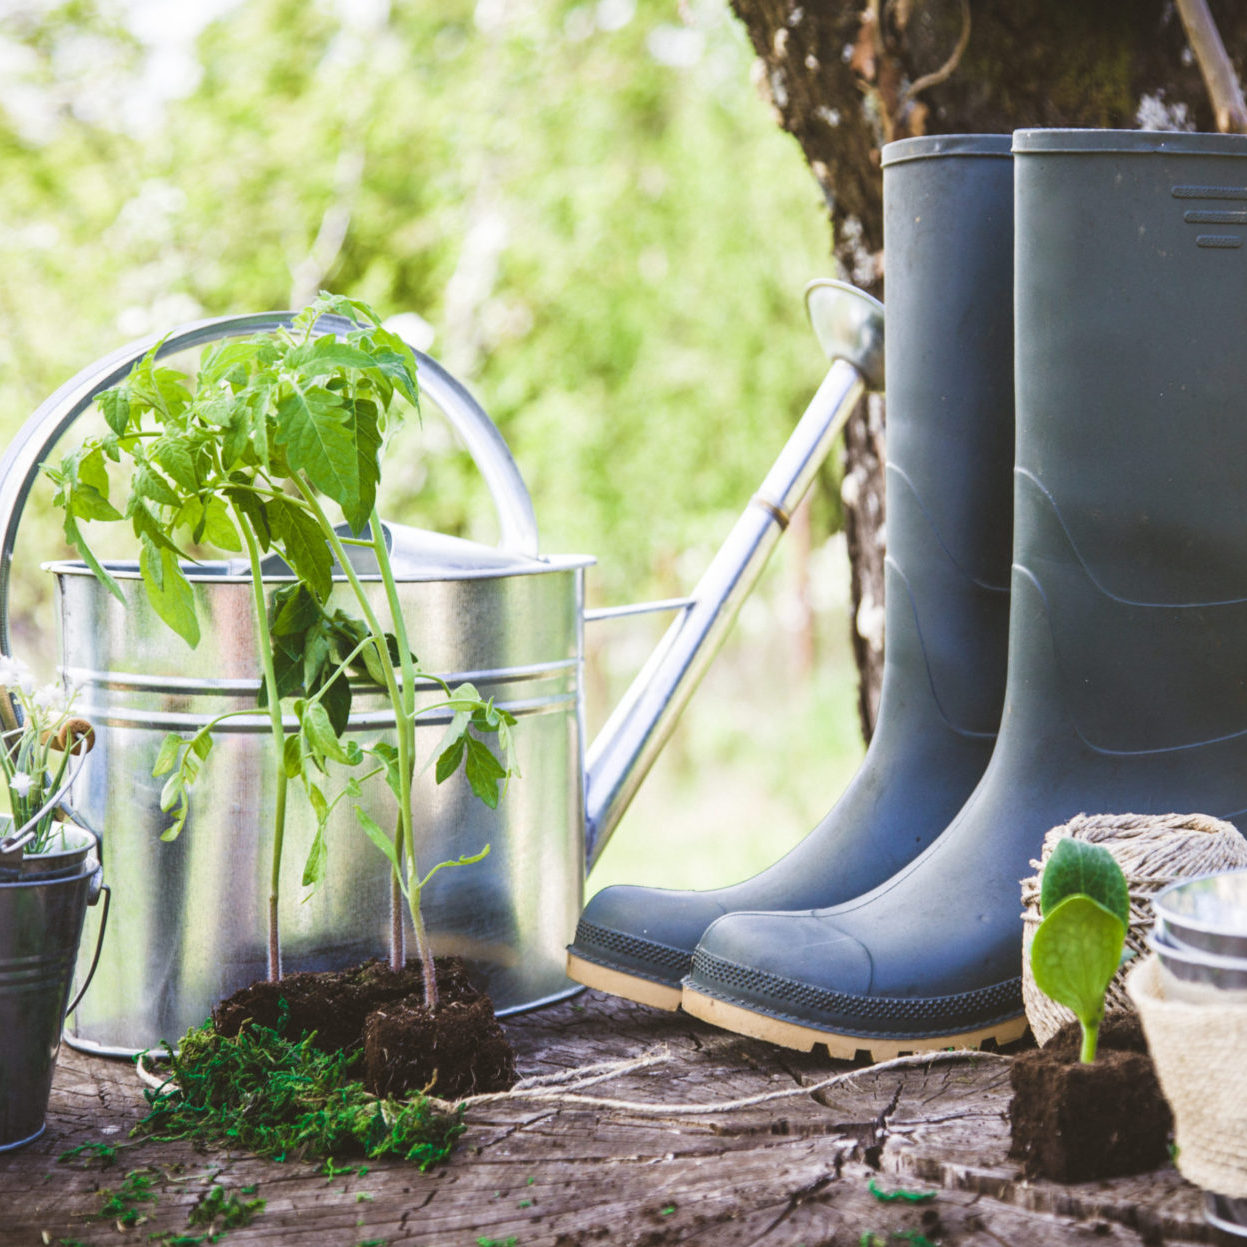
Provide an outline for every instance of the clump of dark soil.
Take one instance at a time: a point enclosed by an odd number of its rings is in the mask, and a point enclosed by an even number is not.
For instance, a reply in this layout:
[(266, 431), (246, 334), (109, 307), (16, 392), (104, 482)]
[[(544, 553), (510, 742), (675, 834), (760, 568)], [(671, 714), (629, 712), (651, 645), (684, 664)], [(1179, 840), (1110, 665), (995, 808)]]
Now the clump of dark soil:
[(443, 1087), (453, 1086), (455, 1096), (508, 1089), (517, 1081), (513, 1050), (496, 1022), (490, 1000), (479, 994), (475, 1000), (443, 1001), (436, 1013), (431, 1016), (420, 1000), (410, 998), (382, 1006), (369, 1015), (364, 1026), (365, 1084), (375, 1095), (397, 1096), (409, 1089), (429, 1088), (446, 1097)]
[(509, 1089), (516, 1080), (513, 1052), (494, 1015), (491, 999), (473, 986), (460, 959), (448, 957), (436, 959), (439, 1005), (432, 1015), (425, 1007), (420, 965), (413, 960), (398, 974), (376, 959), (342, 971), (293, 973), (274, 982), (260, 981), (223, 1000), (213, 1012), (213, 1026), (220, 1035), (233, 1038), (248, 1020), (295, 1040), (314, 1034), (313, 1047), (325, 1052), (365, 1052), (364, 1086), (374, 1095), (397, 1096), (422, 1089), (448, 1100), (474, 1093)]
[(1075, 1021), (1064, 1027), (1043, 1048), (1019, 1054), (1011, 1064), (1011, 1082), (1014, 1094), (1010, 1109), (1012, 1140), (1010, 1156), (1021, 1161), (1026, 1176), (1073, 1183), (1148, 1171), (1166, 1163), (1173, 1117), (1160, 1089), (1139, 1020), (1133, 1013), (1110, 1014), (1101, 1026), (1096, 1061), (1090, 1065), (1080, 1062), (1081, 1029)]

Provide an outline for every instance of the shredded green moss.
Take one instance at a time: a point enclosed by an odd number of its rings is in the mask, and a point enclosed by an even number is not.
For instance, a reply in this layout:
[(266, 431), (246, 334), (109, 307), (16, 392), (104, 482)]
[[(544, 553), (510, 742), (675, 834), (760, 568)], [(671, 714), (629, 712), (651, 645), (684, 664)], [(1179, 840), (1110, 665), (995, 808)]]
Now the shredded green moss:
[(162, 1140), (194, 1139), (207, 1144), (242, 1147), (260, 1156), (276, 1160), (364, 1155), (369, 1158), (400, 1157), (425, 1169), (446, 1159), (464, 1128), (461, 1110), (448, 1113), (437, 1108), (423, 1095), (415, 1092), (400, 1100), (370, 1095), (352, 1071), (361, 1059), (360, 1054), (322, 1053), (313, 1048), (311, 1034), (295, 1042), (268, 1028), (247, 1023), (234, 1038), (222, 1037), (209, 1023), (184, 1035), (175, 1057), (170, 1049), (171, 1077), (159, 1090), (145, 1092), (151, 1109), (134, 1131)]
[(261, 1198), (245, 1200), (218, 1183), (212, 1183), (208, 1188), (199, 1202), (191, 1210), (188, 1216), (188, 1224), (208, 1226), (210, 1230), (226, 1230), (250, 1224), (256, 1215), (264, 1210), (267, 1202)]
[(106, 1188), (100, 1189), (101, 1207), (95, 1216), (100, 1219), (113, 1221), (127, 1228), (140, 1224), (148, 1218), (138, 1205), (156, 1202), (157, 1196), (153, 1189), (154, 1183), (149, 1173), (142, 1170), (133, 1170), (126, 1174), (120, 1187), (116, 1191)]

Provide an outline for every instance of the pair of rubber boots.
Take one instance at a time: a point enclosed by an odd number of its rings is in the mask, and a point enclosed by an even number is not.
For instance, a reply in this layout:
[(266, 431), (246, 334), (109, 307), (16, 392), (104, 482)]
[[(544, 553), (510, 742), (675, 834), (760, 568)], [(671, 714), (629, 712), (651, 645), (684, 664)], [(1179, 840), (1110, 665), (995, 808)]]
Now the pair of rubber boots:
[(823, 1043), (836, 1058), (1007, 1042), (1022, 1035), (1020, 880), (1031, 873), (1046, 831), (1080, 813), (1202, 811), (1234, 822), (1247, 808), (1247, 137), (1182, 133), (1035, 130), (1006, 135), (906, 139), (883, 148), (888, 402), (886, 654), (878, 727), (857, 777), (818, 828), (773, 867), (737, 886), (701, 892), (613, 886), (589, 901), (569, 951), (569, 974), (578, 981), (804, 1051)]

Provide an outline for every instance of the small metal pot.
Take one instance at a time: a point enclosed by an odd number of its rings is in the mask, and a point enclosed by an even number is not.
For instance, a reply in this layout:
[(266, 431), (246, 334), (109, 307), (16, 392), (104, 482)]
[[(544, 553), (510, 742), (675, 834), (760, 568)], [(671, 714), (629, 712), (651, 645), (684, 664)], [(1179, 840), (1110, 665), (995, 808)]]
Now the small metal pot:
[(68, 826), (62, 834), (62, 846), (48, 855), (24, 855), (13, 876), (0, 882), (0, 1153), (25, 1145), (42, 1134), (65, 1015), (77, 1005), (91, 980), (90, 972), (74, 1001), (68, 999), (87, 907), (104, 895), (100, 925), (101, 940), (106, 921), (108, 890), (103, 885), (95, 837), (81, 828)]
[(1153, 908), (1158, 920), (1158, 930), (1174, 945), (1221, 956), (1247, 959), (1247, 869), (1217, 873), (1181, 881), (1162, 890), (1153, 897)]

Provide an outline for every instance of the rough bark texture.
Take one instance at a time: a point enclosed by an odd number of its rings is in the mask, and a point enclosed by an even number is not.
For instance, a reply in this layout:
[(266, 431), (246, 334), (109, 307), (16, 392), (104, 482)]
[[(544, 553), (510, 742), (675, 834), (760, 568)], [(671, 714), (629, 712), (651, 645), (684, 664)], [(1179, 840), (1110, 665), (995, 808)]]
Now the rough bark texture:
[[(835, 257), (844, 276), (881, 296), (884, 272), (879, 151), (885, 141), (926, 133), (1005, 132), (1027, 126), (1117, 128), (1216, 129), (1215, 114), (1171, 0), (1089, 3), (1083, 0), (805, 0), (731, 0), (759, 55), (758, 84), (774, 107), (779, 124), (797, 138), (826, 198), (835, 230)], [(861, 677), (860, 711), (865, 735), (873, 728), (882, 666), (884, 420), (865, 403), (851, 420), (846, 439), (846, 528), (852, 565), (853, 641)], [(1247, 62), (1247, 7), (1238, 0), (1211, 0), (1209, 7), (1240, 80)]]
[[(852, 1066), (739, 1038), (689, 1019), (588, 992), (582, 998), (504, 1022), (525, 1077), (650, 1056), (654, 1063), (584, 1089), (583, 1094), (661, 1106), (661, 1112), (514, 1098), (469, 1109), (466, 1134), (449, 1162), (427, 1173), (390, 1160), (330, 1175), (316, 1162), (264, 1162), (249, 1155), (127, 1138), (145, 1107), (132, 1066), (61, 1050), (45, 1136), (22, 1151), (0, 1155), (0, 1245), (72, 1243), (132, 1247), (205, 1231), (187, 1220), (213, 1183), (268, 1203), (251, 1225), (228, 1231), (229, 1247), (253, 1244), (419, 1247), (579, 1247), (584, 1244), (641, 1247), (680, 1243), (716, 1247), (897, 1247), (906, 1241), (952, 1247), (1049, 1247), (1067, 1242), (1135, 1247), (1212, 1241), (1202, 1218), (1202, 1195), (1166, 1164), (1148, 1175), (1070, 1186), (1026, 1181), (1008, 1156), (1009, 1065), (989, 1056), (899, 1070), (859, 1069), (851, 1080), (816, 1093), (800, 1090)], [(135, 1170), (152, 1180), (154, 1200), (137, 1206), (146, 1220), (128, 1228), (97, 1217), (105, 1196)], [(779, 1091), (797, 1094), (752, 1107), (678, 1115), (678, 1105), (701, 1105)], [(65, 1150), (98, 1141), (119, 1147), (116, 1163), (106, 1169), (82, 1154), (57, 1164)], [(900, 1188), (931, 1193), (918, 1202), (888, 1197)]]

